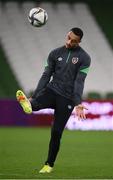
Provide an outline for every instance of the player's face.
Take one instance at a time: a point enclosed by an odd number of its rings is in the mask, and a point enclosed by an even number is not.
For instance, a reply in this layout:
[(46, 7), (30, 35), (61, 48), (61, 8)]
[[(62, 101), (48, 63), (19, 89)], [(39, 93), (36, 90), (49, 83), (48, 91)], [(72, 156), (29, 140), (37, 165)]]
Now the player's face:
[(66, 48), (70, 48), (77, 47), (79, 45), (80, 41), (80, 37), (76, 35), (71, 31), (69, 32), (68, 33), (66, 37), (66, 41), (65, 44)]

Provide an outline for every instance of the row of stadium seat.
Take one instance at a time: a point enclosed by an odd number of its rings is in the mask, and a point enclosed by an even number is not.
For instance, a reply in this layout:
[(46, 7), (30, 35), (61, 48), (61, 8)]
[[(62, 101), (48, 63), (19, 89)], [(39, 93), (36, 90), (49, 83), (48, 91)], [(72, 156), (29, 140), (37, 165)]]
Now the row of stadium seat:
[[(95, 91), (106, 92), (112, 90), (112, 86), (110, 82), (112, 81), (112, 72), (113, 60), (112, 62), (113, 54), (112, 50), (110, 47), (106, 38), (101, 30), (98, 25), (94, 17), (90, 11), (88, 5), (81, 3), (76, 3), (72, 6), (66, 3), (62, 3), (54, 5), (50, 3), (35, 4), (31, 2), (24, 2), (21, 6), (15, 2), (8, 2), (3, 5), (5, 6), (0, 5), (0, 23), (3, 26), (0, 26), (0, 37), (13, 71), (14, 71), (20, 84), (25, 91), (28, 92), (34, 89), (39, 79), (44, 67), (44, 64), (47, 58), (48, 54), (52, 49), (62, 45), (65, 41), (65, 37), (68, 30), (74, 26), (78, 26), (82, 28), (84, 32), (84, 37), (82, 41), (81, 46), (86, 49), (89, 53), (92, 59), (92, 65), (88, 77), (86, 81), (85, 92), (91, 91)], [(27, 19), (28, 14), (30, 9), (36, 6), (40, 6), (46, 9), (48, 13), (49, 17), (48, 24), (41, 28), (35, 28), (30, 25)]]

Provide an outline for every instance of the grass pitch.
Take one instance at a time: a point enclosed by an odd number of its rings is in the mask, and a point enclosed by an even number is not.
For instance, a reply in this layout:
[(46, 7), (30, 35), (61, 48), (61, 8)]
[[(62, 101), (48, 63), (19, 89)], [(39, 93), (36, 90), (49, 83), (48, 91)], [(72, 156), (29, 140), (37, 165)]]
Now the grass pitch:
[(48, 128), (0, 128), (0, 179), (104, 179), (108, 179), (113, 178), (113, 131), (83, 131), (71, 131), (65, 130), (63, 136), (61, 143), (61, 148), (59, 153), (55, 164), (54, 171), (50, 174), (40, 174), (38, 173), (40, 169), (43, 165), (46, 159), (47, 153), (50, 134), (50, 129)]

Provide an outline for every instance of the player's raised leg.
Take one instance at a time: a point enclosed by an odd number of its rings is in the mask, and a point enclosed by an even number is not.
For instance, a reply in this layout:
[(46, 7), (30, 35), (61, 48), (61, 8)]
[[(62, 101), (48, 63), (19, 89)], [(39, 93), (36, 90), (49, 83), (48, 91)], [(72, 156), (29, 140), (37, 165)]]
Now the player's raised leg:
[(30, 114), (32, 113), (32, 109), (30, 101), (28, 99), (24, 93), (25, 92), (23, 92), (20, 90), (19, 89), (16, 93), (16, 96), (17, 100), (23, 109), (23, 110), (25, 113)]

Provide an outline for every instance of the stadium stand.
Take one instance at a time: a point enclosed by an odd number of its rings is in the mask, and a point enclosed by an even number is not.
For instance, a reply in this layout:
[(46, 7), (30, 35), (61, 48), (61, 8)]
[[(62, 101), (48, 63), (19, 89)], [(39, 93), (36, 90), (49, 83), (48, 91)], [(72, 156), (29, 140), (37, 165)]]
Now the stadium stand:
[(16, 80), (14, 73), (12, 72), (10, 67), (8, 63), (1, 45), (0, 46), (0, 75), (1, 73), (0, 78), (0, 98), (11, 98), (15, 97), (13, 95), (15, 94), (16, 90), (20, 88), (17, 81)]
[[(92, 65), (88, 77), (86, 81), (85, 92), (93, 91), (97, 91), (102, 92), (112, 91), (112, 83), (113, 57), (113, 52), (104, 34), (101, 30), (96, 21), (89, 8), (90, 7), (83, 3), (76, 3), (72, 6), (66, 3), (54, 4), (54, 5), (48, 2), (39, 4), (39, 5), (47, 10), (49, 17), (48, 24), (40, 29), (32, 27), (29, 23), (27, 19), (28, 14), (30, 9), (36, 6), (36, 3), (30, 2), (23, 2), (21, 5), (16, 2), (6, 2), (3, 7), (1, 5), (0, 10), (4, 16), (0, 19), (2, 26), (0, 26), (0, 35), (1, 41), (5, 51), (8, 58), (9, 63), (21, 87), (27, 92), (31, 91), (35, 88), (38, 81), (43, 70), (45, 61), (46, 61), (48, 54), (52, 49), (64, 44), (64, 39), (66, 34), (68, 30), (74, 26), (78, 26), (82, 28), (85, 34), (81, 46), (87, 50), (91, 56), (92, 60)], [(3, 12), (5, 7), (5, 13)]]

